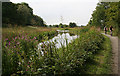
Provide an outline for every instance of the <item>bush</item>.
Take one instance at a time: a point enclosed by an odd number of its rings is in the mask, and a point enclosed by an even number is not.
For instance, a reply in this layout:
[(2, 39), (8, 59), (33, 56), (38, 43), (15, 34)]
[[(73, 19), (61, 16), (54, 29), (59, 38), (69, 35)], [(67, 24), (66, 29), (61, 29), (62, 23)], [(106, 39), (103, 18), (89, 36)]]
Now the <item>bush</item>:
[[(48, 44), (44, 44), (40, 47), (42, 47), (42, 49), (37, 49), (38, 41), (36, 41), (37, 37), (31, 38), (28, 36), (23, 37), (21, 36), (13, 38), (10, 42), (7, 38), (3, 43), (3, 75), (10, 75), (16, 73), (14, 74), (21, 75), (26, 75), (30, 74), (32, 75), (36, 74), (45, 75), (54, 75), (71, 74), (82, 74), (84, 66), (83, 65), (86, 61), (88, 58), (92, 58), (92, 55), (101, 48), (101, 43), (103, 42), (104, 38), (101, 34), (96, 31), (92, 29), (90, 29), (82, 33), (81, 31), (80, 35), (81, 36), (69, 44), (66, 44), (66, 48), (63, 44), (61, 48), (59, 48), (59, 49), (55, 47), (56, 42), (49, 42)], [(45, 33), (43, 34), (48, 36), (50, 35), (50, 31), (49, 33)], [(66, 43), (68, 42), (66, 39)], [(39, 36), (38, 40), (40, 38)], [(46, 39), (45, 37), (44, 40)]]
[(91, 30), (87, 32), (82, 34), (81, 36), (80, 34), (80, 38), (77, 39), (71, 43), (66, 46), (67, 47), (62, 46), (62, 48), (58, 49), (54, 46), (56, 44), (54, 43), (50, 43), (47, 47), (45, 44), (42, 46), (46, 47), (42, 50), (44, 53), (43, 57), (42, 55), (43, 62), (39, 72), (41, 74), (52, 75), (73, 74), (82, 74), (84, 66), (83, 65), (88, 58), (92, 58), (92, 55), (101, 48), (101, 45), (104, 39), (104, 38), (101, 34), (96, 31), (92, 30)]

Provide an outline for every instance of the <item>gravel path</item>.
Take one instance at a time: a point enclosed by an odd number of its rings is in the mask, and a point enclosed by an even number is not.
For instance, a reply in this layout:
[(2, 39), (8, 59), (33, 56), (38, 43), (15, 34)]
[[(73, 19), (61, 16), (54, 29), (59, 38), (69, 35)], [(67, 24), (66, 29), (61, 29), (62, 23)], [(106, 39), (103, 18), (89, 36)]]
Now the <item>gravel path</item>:
[[(110, 38), (112, 46), (112, 58), (113, 62), (112, 67), (112, 71), (113, 73), (111, 74), (117, 74), (120, 73), (120, 70), (118, 70), (120, 67), (120, 51), (118, 51), (118, 47), (120, 44), (120, 42), (118, 45), (118, 40), (119, 42), (118, 37), (114, 36), (112, 36), (102, 33), (103, 34)], [(119, 74), (119, 75), (120, 75), (120, 74)]]

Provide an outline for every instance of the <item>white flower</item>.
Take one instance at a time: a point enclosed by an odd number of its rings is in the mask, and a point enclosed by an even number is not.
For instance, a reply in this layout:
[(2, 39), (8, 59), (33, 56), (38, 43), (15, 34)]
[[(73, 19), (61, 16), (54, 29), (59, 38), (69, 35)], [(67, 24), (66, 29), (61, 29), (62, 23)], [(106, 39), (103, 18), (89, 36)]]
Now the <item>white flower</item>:
[(19, 62), (18, 64), (20, 65), (22, 63)]

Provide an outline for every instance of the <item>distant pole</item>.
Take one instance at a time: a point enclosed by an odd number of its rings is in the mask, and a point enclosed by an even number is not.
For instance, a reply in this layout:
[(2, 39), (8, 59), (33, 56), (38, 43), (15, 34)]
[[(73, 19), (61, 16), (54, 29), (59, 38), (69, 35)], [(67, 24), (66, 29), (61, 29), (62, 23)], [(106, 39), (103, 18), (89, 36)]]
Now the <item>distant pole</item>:
[(63, 16), (60, 16), (60, 20), (62, 24), (63, 22)]

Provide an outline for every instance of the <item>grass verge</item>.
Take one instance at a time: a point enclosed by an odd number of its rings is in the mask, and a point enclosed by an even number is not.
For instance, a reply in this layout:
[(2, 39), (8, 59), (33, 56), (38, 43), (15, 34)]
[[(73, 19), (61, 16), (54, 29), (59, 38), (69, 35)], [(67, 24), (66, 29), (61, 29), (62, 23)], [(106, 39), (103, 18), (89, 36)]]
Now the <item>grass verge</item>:
[(94, 53), (93, 59), (88, 60), (86, 64), (85, 63), (86, 74), (111, 74), (111, 72), (112, 66), (111, 68), (112, 59), (111, 61), (112, 56), (112, 52), (111, 49), (112, 51), (110, 39), (108, 37), (104, 36), (104, 40), (105, 39), (102, 46), (102, 49), (100, 50), (95, 54)]

